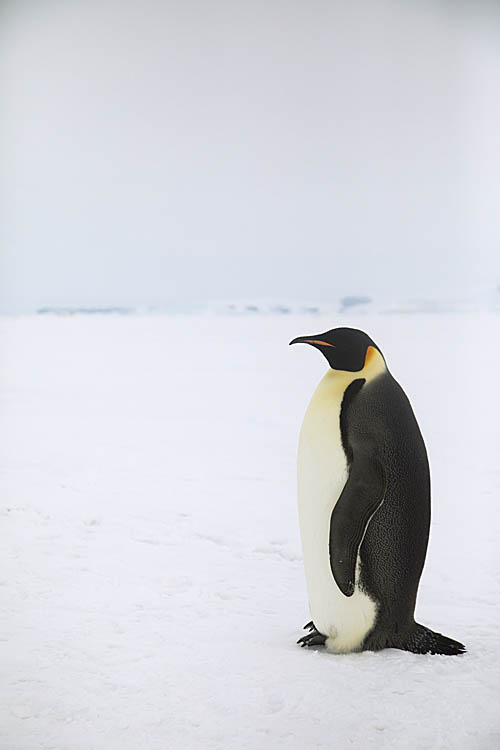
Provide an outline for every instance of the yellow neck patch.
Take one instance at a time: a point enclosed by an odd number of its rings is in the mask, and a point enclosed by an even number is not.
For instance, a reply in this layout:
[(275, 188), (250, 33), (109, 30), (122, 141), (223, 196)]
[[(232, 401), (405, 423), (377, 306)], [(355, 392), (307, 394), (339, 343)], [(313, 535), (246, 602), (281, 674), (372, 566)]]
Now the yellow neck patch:
[(356, 378), (363, 377), (368, 381), (383, 373), (387, 368), (384, 360), (380, 352), (374, 346), (368, 346), (366, 353), (364, 367), (360, 372), (355, 374)]

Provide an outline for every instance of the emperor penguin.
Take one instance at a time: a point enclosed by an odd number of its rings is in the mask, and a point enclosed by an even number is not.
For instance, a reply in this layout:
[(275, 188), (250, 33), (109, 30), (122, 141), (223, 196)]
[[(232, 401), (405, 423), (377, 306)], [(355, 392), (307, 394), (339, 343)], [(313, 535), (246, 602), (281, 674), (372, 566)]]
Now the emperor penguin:
[(371, 338), (361, 330), (341, 327), (320, 334), (295, 338), (289, 344), (305, 343), (319, 350), (327, 359), (329, 368), (314, 393), (305, 415), (300, 434), (298, 456), (298, 506), (303, 555), (312, 621), (305, 626), (309, 632), (297, 642), (303, 646), (324, 646), (334, 654), (393, 647), (416, 653), (456, 655), (466, 652), (463, 644), (433, 631), (415, 621), (414, 614), (418, 587), (427, 549), (430, 521), (430, 474), (425, 444), (408, 398), (388, 369), (383, 354)]

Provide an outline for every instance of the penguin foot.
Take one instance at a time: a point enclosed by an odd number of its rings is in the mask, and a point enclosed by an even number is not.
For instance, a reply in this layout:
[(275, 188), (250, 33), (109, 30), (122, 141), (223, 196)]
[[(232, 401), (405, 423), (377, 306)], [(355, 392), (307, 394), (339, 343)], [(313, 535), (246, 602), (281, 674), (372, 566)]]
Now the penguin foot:
[(312, 627), (309, 633), (299, 639), (297, 642), (301, 647), (324, 646), (327, 638), (323, 634), (319, 633), (312, 623), (310, 623), (303, 627)]
[(445, 655), (461, 655), (466, 653), (466, 648), (462, 643), (436, 632), (426, 627), (416, 623), (412, 631), (403, 646), (404, 649), (415, 653), (425, 653)]

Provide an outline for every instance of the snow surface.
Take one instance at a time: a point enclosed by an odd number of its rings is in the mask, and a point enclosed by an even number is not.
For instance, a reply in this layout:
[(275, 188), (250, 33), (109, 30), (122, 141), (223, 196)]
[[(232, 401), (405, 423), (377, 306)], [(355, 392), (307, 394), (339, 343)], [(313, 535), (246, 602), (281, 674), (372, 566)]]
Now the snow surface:
[[(324, 317), (32, 317), (0, 320), (2, 550), (0, 636), (2, 750), (123, 750), (181, 748), (370, 748), (480, 750), (500, 747), (499, 692), (499, 426), (500, 316), (474, 314)], [(318, 332), (339, 324), (364, 327), (382, 347), (390, 368), (410, 396), (428, 446), (433, 477), (433, 524), (416, 614), (421, 622), (465, 643), (469, 652), (463, 657), (420, 656), (395, 650), (339, 656), (300, 649), (295, 643), (308, 616), (296, 511), (295, 458), (299, 427), (310, 395), (326, 367), (321, 354), (306, 347), (286, 347), (293, 336)]]

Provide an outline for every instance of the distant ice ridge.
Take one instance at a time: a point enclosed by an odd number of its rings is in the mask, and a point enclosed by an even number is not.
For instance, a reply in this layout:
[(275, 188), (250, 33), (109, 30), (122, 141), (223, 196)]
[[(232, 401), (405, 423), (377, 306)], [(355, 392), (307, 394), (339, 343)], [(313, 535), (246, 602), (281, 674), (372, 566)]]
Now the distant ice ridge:
[(356, 314), (415, 314), (468, 313), (484, 311), (500, 312), (500, 288), (491, 293), (473, 298), (452, 299), (418, 298), (404, 300), (376, 299), (366, 295), (348, 295), (333, 299), (329, 302), (277, 302), (244, 300), (218, 303), (206, 309), (206, 313), (239, 316), (243, 315), (332, 314)]
[(250, 299), (223, 301), (207, 306), (206, 312), (210, 314), (239, 316), (244, 315), (298, 315), (303, 314), (314, 315), (344, 312), (346, 310), (354, 310), (358, 313), (371, 310), (377, 313), (377, 309), (373, 307), (373, 302), (371, 298), (365, 295), (352, 295), (343, 297), (333, 297), (331, 301), (309, 301), (257, 300)]
[(121, 306), (92, 306), (40, 307), (36, 312), (42, 315), (59, 315), (63, 316), (82, 315), (159, 315), (194, 314), (236, 316), (279, 315), (360, 314), (431, 314), (454, 313), (460, 314), (485, 311), (490, 312), (500, 312), (500, 285), (497, 288), (482, 290), (463, 298), (444, 298), (422, 297), (403, 300), (391, 299), (375, 299), (365, 294), (352, 294), (333, 298), (328, 301), (298, 301), (245, 299), (220, 301), (204, 305), (179, 302), (142, 308)]
[(36, 309), (37, 314), (72, 315), (91, 315), (98, 314), (129, 315), (137, 312), (135, 308), (114, 306), (106, 307), (52, 307), (49, 306)]

